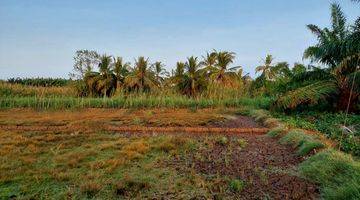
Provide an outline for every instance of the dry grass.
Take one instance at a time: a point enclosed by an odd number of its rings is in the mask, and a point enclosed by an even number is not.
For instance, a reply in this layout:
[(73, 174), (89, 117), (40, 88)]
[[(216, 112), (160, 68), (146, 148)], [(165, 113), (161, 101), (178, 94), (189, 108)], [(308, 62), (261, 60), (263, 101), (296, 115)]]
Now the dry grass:
[(193, 112), (188, 109), (158, 109), (142, 110), (114, 109), (90, 109), (59, 111), (37, 111), (30, 109), (11, 109), (9, 110), (4, 110), (0, 111), (0, 125), (8, 125), (57, 126), (68, 126), (87, 125), (91, 124), (94, 126), (100, 126), (104, 124), (120, 126), (121, 125), (138, 125), (140, 124), (150, 126), (194, 126), (205, 125), (214, 121), (221, 121), (225, 119), (222, 109), (203, 109)]
[(40, 98), (43, 97), (63, 97), (68, 96), (66, 97), (76, 96), (76, 92), (73, 88), (69, 86), (55, 87), (56, 86), (50, 87), (33, 86), (29, 86), (18, 84), (13, 84), (2, 82), (0, 82), (0, 94), (3, 96), (10, 96), (14, 97), (18, 96), (22, 97), (27, 96), (35, 96)]

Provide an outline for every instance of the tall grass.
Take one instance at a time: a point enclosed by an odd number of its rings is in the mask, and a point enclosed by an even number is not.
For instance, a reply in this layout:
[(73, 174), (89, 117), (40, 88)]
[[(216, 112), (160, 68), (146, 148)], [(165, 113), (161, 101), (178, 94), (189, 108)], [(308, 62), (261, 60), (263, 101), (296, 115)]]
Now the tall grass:
[(140, 95), (136, 96), (123, 97), (109, 98), (91, 98), (69, 97), (4, 97), (0, 98), (0, 109), (15, 108), (24, 108), (47, 109), (83, 108), (158, 108), (162, 107), (171, 108), (200, 108), (223, 107), (234, 107), (247, 106), (257, 108), (268, 108), (271, 102), (271, 99), (263, 98), (250, 98), (226, 99), (221, 100), (217, 99), (209, 99), (201, 98), (195, 99), (182, 96), (151, 96)]
[(12, 84), (0, 81), (0, 98), (9, 97), (53, 97), (76, 96), (76, 92), (75, 91), (72, 87), (68, 86), (56, 87), (58, 86), (49, 86), (45, 87), (41, 86), (29, 86), (18, 84)]

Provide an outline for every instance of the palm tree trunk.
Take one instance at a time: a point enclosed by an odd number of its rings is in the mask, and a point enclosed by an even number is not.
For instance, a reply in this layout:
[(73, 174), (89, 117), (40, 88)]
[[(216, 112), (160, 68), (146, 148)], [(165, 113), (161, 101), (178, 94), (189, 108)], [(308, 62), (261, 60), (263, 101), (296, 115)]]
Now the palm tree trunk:
[(349, 112), (354, 112), (356, 111), (356, 107), (359, 96), (359, 93), (353, 91), (350, 98), (350, 88), (346, 88), (341, 90), (339, 96), (336, 106), (336, 110), (341, 111), (346, 111), (349, 104)]

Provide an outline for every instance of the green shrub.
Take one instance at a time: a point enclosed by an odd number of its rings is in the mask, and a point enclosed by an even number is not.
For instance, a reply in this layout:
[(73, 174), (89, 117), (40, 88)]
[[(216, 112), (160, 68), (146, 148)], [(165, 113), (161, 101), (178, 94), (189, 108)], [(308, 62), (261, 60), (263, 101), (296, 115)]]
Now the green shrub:
[(331, 149), (319, 153), (311, 157), (299, 165), (299, 171), (302, 176), (321, 185), (321, 194), (324, 199), (360, 199), (360, 164), (358, 161), (354, 161), (351, 156)]

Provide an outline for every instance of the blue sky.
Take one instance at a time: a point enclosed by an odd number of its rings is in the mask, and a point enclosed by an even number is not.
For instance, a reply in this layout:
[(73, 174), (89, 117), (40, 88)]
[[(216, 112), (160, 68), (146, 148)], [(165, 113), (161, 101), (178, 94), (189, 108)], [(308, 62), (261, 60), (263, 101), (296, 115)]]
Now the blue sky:
[[(12, 77), (68, 77), (68, 73), (72, 70), (74, 52), (79, 49), (88, 49), (117, 56), (122, 56), (125, 60), (133, 62), (135, 57), (142, 56), (149, 57), (151, 61), (161, 61), (165, 63), (168, 70), (172, 69), (177, 61), (184, 61), (187, 57), (192, 55), (200, 57), (212, 49), (233, 51), (237, 55), (234, 65), (242, 65), (245, 71), (253, 76), (255, 67), (261, 63), (261, 59), (269, 53), (275, 56), (275, 61), (302, 62), (302, 54), (304, 49), (315, 42), (315, 38), (304, 26), (310, 23), (323, 27), (330, 25), (330, 0), (305, 0), (299, 1), (277, 0), (172, 0), (56, 0), (0, 0), (0, 80)], [(360, 15), (360, 4), (353, 3), (349, 0), (340, 0), (340, 4), (350, 22)]]

